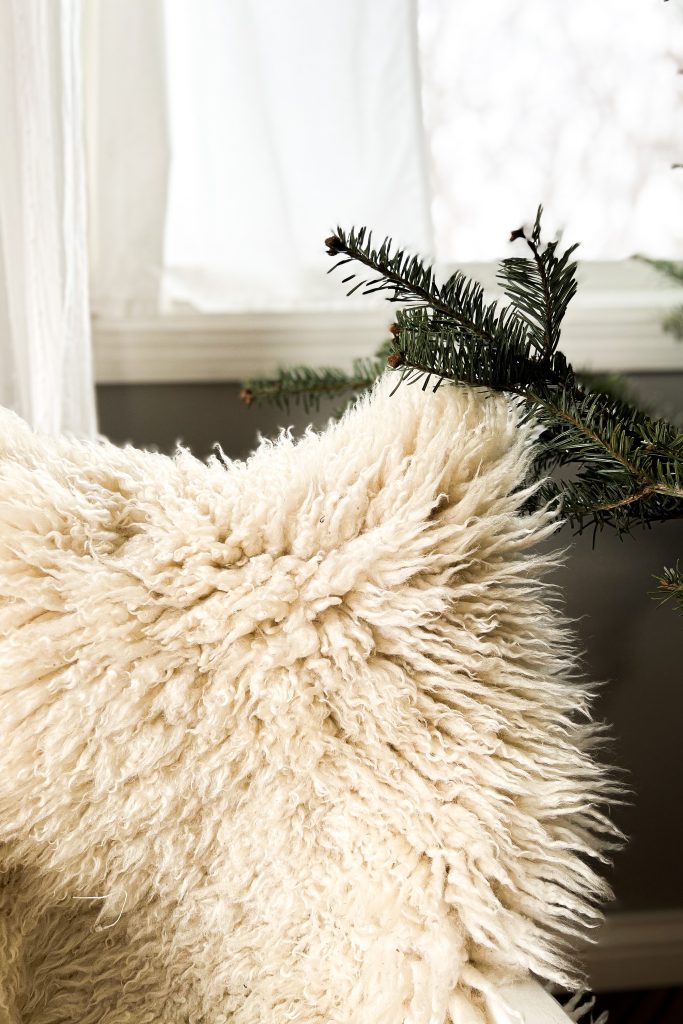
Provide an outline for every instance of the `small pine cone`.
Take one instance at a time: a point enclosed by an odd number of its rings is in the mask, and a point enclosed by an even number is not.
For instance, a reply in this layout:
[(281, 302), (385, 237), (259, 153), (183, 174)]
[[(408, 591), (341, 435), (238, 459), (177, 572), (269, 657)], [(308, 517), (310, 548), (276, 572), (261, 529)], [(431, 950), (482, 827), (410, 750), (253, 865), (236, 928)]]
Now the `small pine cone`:
[(392, 323), (389, 328), (389, 332), (395, 337), (399, 336), (400, 330), (400, 326), (396, 323)]
[(341, 240), (335, 235), (331, 235), (324, 241), (327, 248), (327, 254), (333, 256), (338, 254), (343, 251), (341, 247)]
[(404, 359), (402, 353), (394, 353), (387, 358), (387, 363), (392, 369), (396, 369), (404, 363)]
[(253, 392), (248, 388), (241, 388), (239, 395), (240, 400), (246, 405), (249, 406), (253, 403), (254, 397)]

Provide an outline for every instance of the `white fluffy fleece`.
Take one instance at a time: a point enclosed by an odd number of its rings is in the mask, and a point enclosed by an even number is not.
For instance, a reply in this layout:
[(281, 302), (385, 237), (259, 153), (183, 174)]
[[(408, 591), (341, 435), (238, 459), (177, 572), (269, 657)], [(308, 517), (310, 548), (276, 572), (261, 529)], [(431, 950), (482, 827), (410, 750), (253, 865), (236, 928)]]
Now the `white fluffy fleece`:
[(589, 864), (613, 834), (602, 809), (613, 789), (591, 755), (597, 731), (588, 718), (590, 694), (576, 676), (570, 636), (543, 576), (557, 560), (534, 549), (558, 524), (548, 511), (520, 514), (534, 430), (504, 398), (447, 386), (434, 394), (407, 387), (391, 398), (386, 378), (339, 423), (295, 441), (265, 442), (247, 463), (204, 464), (182, 449), (175, 458), (111, 445), (36, 436), (13, 414), (0, 415), (0, 1022), (7, 1024), (470, 1024), (479, 1020), (481, 991), (530, 970), (555, 981), (572, 981), (562, 942), (598, 919), (595, 905), (608, 890)]

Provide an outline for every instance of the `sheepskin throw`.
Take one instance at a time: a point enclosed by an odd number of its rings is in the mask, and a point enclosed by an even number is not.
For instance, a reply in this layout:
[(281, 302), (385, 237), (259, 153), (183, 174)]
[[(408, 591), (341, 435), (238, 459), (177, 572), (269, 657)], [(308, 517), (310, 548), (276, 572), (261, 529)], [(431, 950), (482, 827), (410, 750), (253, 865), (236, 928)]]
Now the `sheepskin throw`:
[(573, 981), (562, 940), (594, 922), (606, 887), (589, 864), (610, 838), (603, 805), (611, 790), (591, 755), (597, 731), (588, 716), (590, 694), (576, 676), (571, 640), (544, 575), (557, 561), (535, 547), (557, 527), (551, 512), (521, 513), (534, 428), (502, 397), (446, 385), (435, 394), (405, 387), (393, 398), (386, 379), (325, 432), (263, 444), (246, 463), (202, 463), (181, 449), (175, 458), (129, 448), (36, 436), (13, 414), (0, 413), (0, 1021), (7, 1024), (467, 1024), (481, 1020), (482, 991), (531, 971), (557, 981)]

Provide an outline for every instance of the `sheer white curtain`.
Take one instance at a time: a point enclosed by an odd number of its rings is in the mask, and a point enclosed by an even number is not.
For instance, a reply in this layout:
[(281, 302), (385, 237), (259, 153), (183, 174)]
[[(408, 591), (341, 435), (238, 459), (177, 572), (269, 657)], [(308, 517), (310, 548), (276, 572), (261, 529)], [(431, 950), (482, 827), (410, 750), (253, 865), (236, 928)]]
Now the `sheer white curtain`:
[(37, 428), (53, 433), (67, 431), (83, 436), (95, 434), (96, 422), (90, 336), (86, 234), (86, 204), (82, 132), (80, 0), (0, 0), (0, 317), (0, 402), (16, 410)]
[(111, 316), (137, 314), (187, 307), (205, 312), (302, 308), (345, 303), (338, 278), (327, 278), (323, 240), (338, 221), (346, 226), (370, 223), (378, 232), (392, 230), (403, 242), (425, 252), (431, 247), (429, 196), (422, 138), (415, 0), (350, 0), (337, 4), (315, 0), (148, 0), (98, 0), (92, 47), (97, 58), (89, 73), (97, 116), (91, 116), (90, 150), (96, 154), (98, 190), (93, 217), (96, 257), (93, 285), (95, 310)]

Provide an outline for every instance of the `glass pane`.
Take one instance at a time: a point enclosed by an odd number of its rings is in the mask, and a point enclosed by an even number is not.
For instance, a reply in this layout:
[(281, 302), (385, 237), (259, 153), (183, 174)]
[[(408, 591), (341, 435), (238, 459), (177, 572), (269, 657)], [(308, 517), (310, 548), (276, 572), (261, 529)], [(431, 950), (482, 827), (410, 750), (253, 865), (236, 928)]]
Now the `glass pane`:
[(564, 229), (567, 240), (580, 241), (582, 259), (617, 259), (639, 252), (673, 256), (683, 255), (683, 170), (671, 170), (671, 163), (683, 160), (682, 108), (683, 20), (679, 6), (657, 0), (512, 0), (418, 0), (424, 110), (431, 167), (436, 255), (441, 260), (488, 260), (506, 253), (507, 230), (531, 219), (539, 202), (545, 204), (548, 228)]

